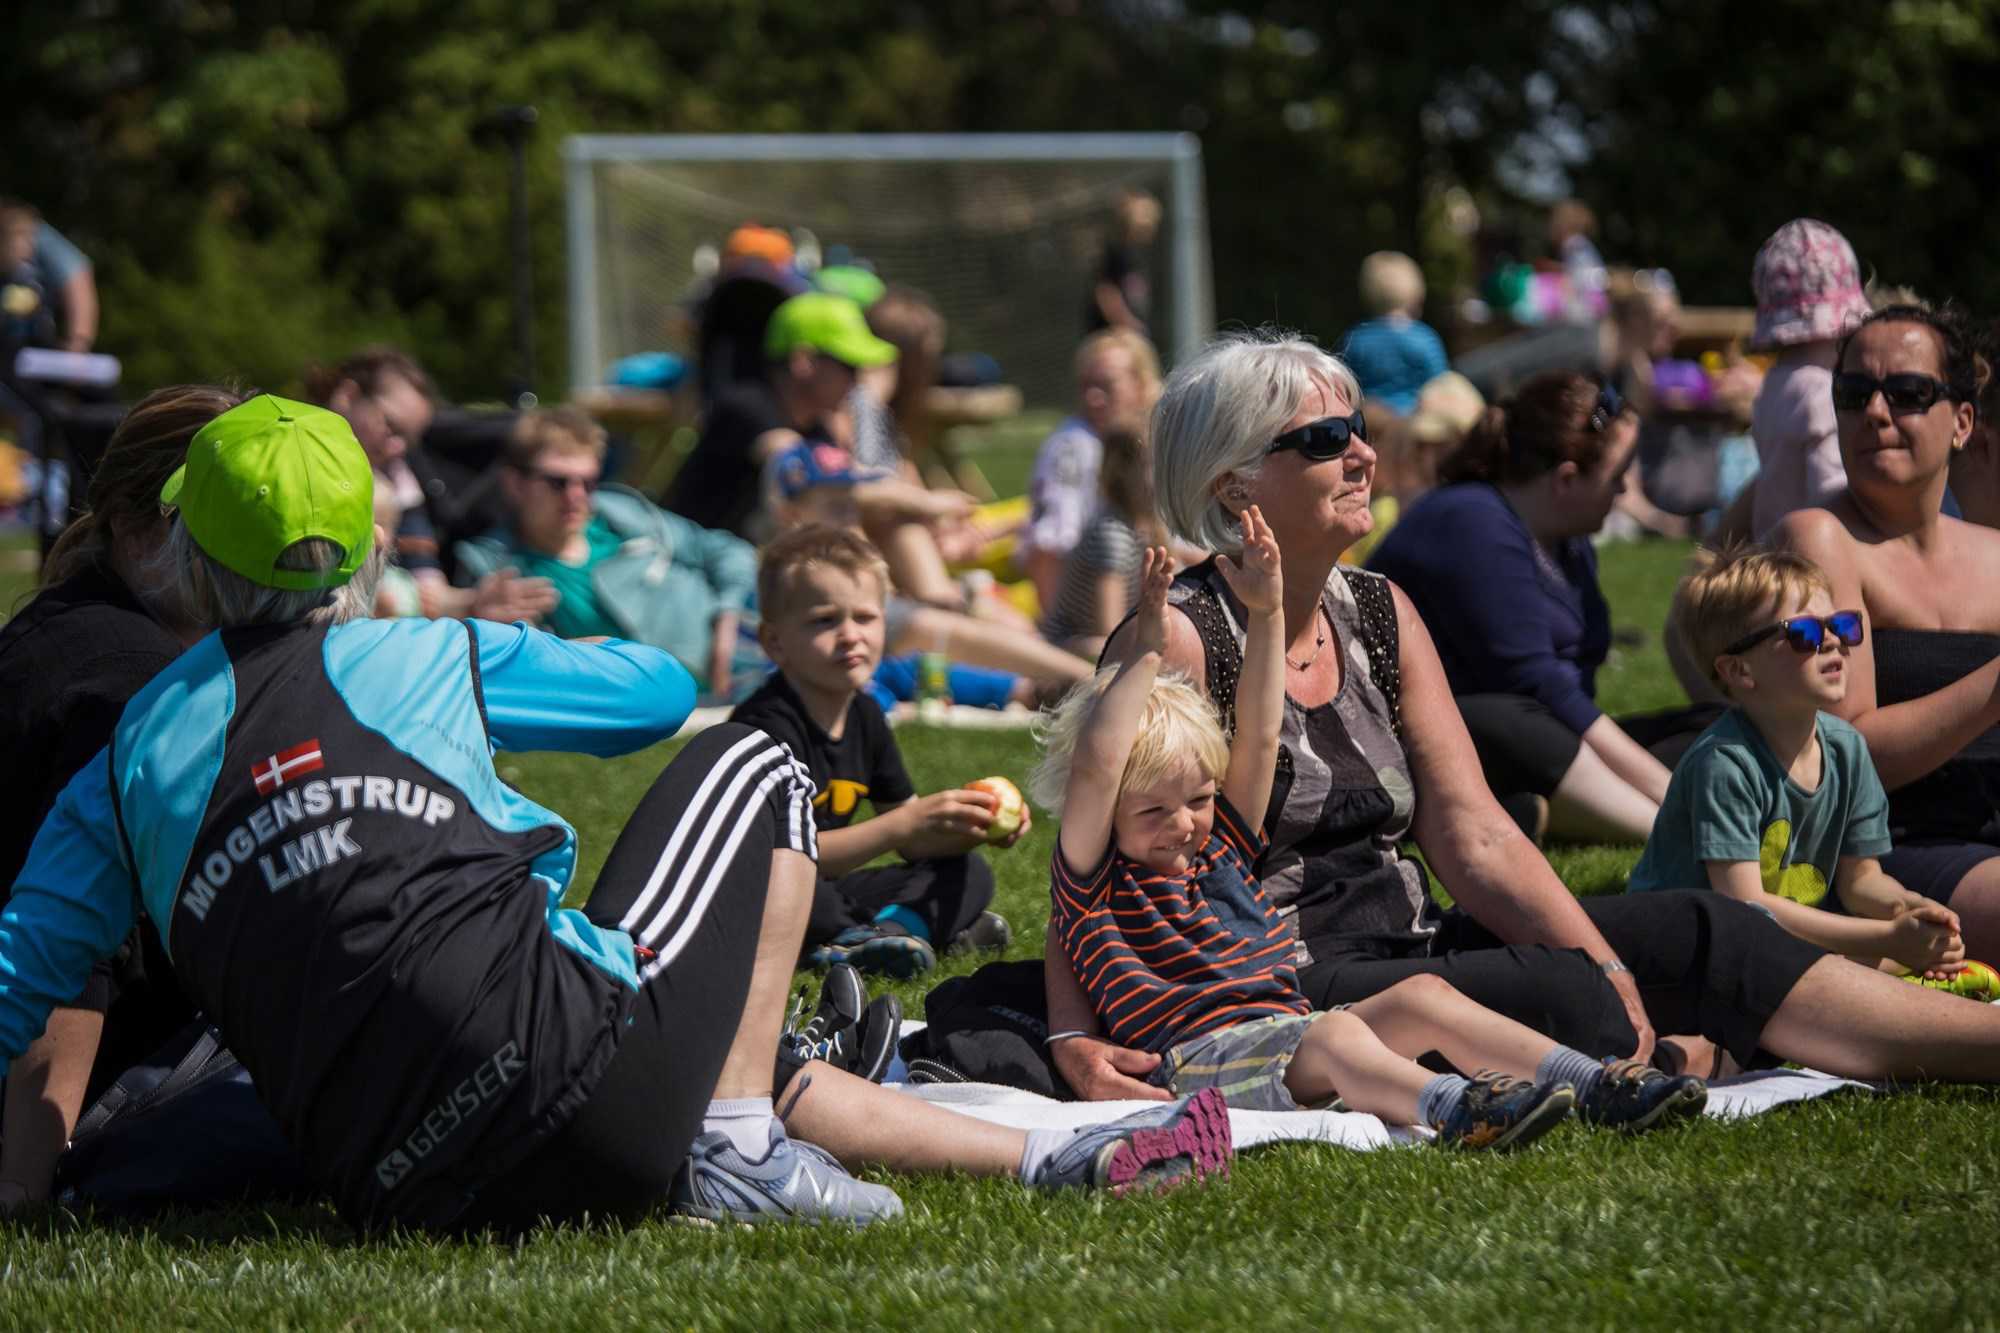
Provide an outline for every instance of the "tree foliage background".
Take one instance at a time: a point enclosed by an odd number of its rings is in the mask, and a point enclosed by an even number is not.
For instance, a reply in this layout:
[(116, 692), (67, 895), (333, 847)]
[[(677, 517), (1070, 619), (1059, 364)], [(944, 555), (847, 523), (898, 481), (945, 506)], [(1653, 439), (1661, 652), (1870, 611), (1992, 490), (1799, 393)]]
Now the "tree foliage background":
[(28, 198), (95, 258), (105, 305), (101, 346), (126, 358), (130, 386), (232, 375), (270, 387), (365, 340), (406, 343), (460, 396), (497, 393), (511, 368), (506, 152), (476, 127), (494, 106), (532, 102), (542, 115), (529, 157), (541, 387), (564, 382), (560, 141), (567, 132), (1193, 130), (1204, 140), (1219, 317), (1228, 323), (1278, 320), (1332, 339), (1355, 316), (1354, 269), (1367, 250), (1396, 246), (1420, 255), (1440, 295), (1470, 282), (1468, 247), (1445, 225), (1446, 199), (1471, 197), (1488, 219), (1513, 213), (1539, 233), (1540, 195), (1569, 189), (1594, 205), (1611, 259), (1671, 267), (1694, 303), (1746, 303), (1753, 250), (1784, 219), (1808, 213), (1835, 222), (1882, 277), (1986, 310), (2000, 309), (1999, 181), (1983, 96), (2000, 78), (1999, 0), (1897, 0), (1840, 8), (1794, 0), (1462, 4), (1451, 0), (1292, 1), (1247, 7), (1192, 0), (300, 0), (85, 0), (4, 7), (0, 46), (11, 54), (0, 145), (0, 192)]

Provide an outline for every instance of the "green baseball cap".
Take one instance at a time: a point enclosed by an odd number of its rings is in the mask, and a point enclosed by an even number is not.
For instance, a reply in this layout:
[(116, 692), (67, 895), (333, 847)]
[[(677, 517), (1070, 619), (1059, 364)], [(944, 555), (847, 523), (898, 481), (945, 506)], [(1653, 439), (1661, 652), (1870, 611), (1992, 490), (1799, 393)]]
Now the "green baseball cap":
[[(255, 397), (211, 420), (191, 441), (186, 462), (169, 477), (160, 494), (161, 503), (178, 507), (183, 524), (202, 550), (226, 567), (261, 586), (290, 590), (338, 587), (349, 580), (369, 554), (374, 539), (373, 478), (368, 459), (345, 419), (326, 409), (266, 394)], [(337, 567), (323, 571), (281, 569), (278, 558), (295, 544), (314, 537), (338, 545), (344, 557)]]
[(783, 360), (800, 347), (808, 347), (856, 369), (889, 365), (899, 359), (896, 346), (875, 336), (869, 329), (860, 306), (847, 297), (823, 292), (807, 292), (784, 301), (773, 313), (765, 331), (765, 353), (773, 361)]
[(865, 310), (883, 298), (887, 290), (885, 282), (873, 271), (856, 265), (830, 265), (821, 267), (812, 274), (813, 285), (819, 291), (850, 298)]

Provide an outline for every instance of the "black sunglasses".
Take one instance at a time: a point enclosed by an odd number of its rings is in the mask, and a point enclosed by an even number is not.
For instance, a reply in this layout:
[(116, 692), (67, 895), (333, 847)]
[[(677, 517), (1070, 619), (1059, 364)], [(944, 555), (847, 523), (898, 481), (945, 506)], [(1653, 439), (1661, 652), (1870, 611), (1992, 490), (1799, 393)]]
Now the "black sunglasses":
[(1368, 441), (1364, 414), (1358, 409), (1346, 417), (1327, 417), (1284, 433), (1272, 440), (1266, 454), (1295, 449), (1314, 461), (1327, 461), (1343, 455), (1352, 440)]
[(580, 486), (586, 495), (593, 495), (599, 486), (599, 478), (567, 476), (531, 468), (515, 468), (521, 475), (539, 482), (556, 495), (566, 495), (573, 486)]
[(1934, 376), (1911, 372), (1894, 373), (1879, 379), (1861, 372), (1839, 372), (1834, 375), (1832, 386), (1833, 401), (1837, 410), (1855, 411), (1865, 409), (1877, 392), (1881, 392), (1890, 411), (1897, 414), (1926, 411), (1941, 399), (1951, 399), (1953, 390), (1947, 382)]
[(1823, 618), (1809, 615), (1788, 618), (1748, 634), (1724, 648), (1723, 655), (1740, 654), (1766, 640), (1781, 634), (1795, 651), (1802, 654), (1813, 654), (1820, 651), (1830, 634), (1841, 644), (1850, 648), (1860, 646), (1864, 637), (1863, 617), (1858, 610), (1835, 611)]

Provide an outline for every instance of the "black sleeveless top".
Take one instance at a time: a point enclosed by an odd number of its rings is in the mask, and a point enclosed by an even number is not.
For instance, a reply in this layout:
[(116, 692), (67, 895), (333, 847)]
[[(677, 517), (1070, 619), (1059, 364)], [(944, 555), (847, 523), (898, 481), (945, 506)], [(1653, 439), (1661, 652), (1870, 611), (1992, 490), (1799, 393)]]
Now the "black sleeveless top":
[[(1889, 793), (1890, 833), (1895, 842), (1933, 838), (2000, 844), (2000, 726), (1975, 737), (1959, 753), (1931, 773)], [(1878, 705), (1887, 706), (1928, 695), (1949, 686), (2000, 655), (2000, 635), (1976, 632), (1877, 628), (1873, 630)]]
[[(1415, 808), (1415, 790), (1401, 741), (1399, 648), (1393, 595), (1384, 577), (1343, 565), (1328, 581), (1321, 601), (1344, 657), (1341, 689), (1329, 703), (1307, 708), (1287, 696), (1276, 777), (1262, 827), (1271, 844), (1256, 867), (1263, 888), (1296, 935), (1295, 963), (1300, 967), (1344, 955), (1395, 957), (1425, 953), (1438, 924), (1423, 868), (1400, 855), (1397, 844), (1408, 835)], [(1189, 616), (1203, 643), (1208, 693), (1232, 733), (1245, 630), (1242, 608), (1210, 560), (1178, 576), (1169, 601)]]

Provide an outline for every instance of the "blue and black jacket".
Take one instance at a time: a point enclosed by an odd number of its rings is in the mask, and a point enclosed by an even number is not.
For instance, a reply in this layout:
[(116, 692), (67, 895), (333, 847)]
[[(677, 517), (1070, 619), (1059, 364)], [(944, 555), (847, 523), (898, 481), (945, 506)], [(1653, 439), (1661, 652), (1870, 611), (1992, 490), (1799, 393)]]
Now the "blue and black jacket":
[(279, 1123), (352, 1222), (441, 1225), (577, 1111), (613, 1056), (638, 986), (631, 939), (560, 905), (576, 867), (577, 837), (567, 822), (505, 785), (492, 764), (495, 749), (621, 754), (673, 735), (693, 705), (693, 681), (665, 652), (629, 643), (577, 645), (525, 627), (478, 622), (395, 620), (218, 632), (201, 641), (130, 701), (106, 750), (77, 773), (39, 833), (0, 920), (0, 1059), (18, 1056), (144, 911), (159, 929), (183, 985), (220, 1029)]

